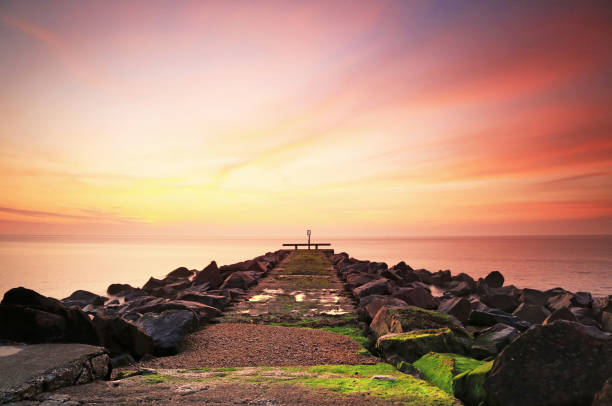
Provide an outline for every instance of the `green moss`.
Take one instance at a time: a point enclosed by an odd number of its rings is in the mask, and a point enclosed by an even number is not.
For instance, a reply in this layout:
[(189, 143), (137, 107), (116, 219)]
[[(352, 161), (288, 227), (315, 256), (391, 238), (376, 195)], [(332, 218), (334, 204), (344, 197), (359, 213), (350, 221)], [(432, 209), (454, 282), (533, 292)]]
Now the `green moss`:
[(396, 334), (385, 337), (385, 339), (390, 340), (406, 341), (407, 340), (414, 340), (431, 337), (433, 336), (438, 337), (443, 335), (452, 333), (450, 329), (446, 328), (436, 329), (416, 330), (409, 332)]
[(327, 258), (322, 254), (314, 250), (298, 251), (292, 252), (290, 259), (284, 264), (283, 274), (315, 275), (325, 275), (329, 273), (329, 268), (331, 265)]
[(146, 383), (149, 384), (157, 384), (170, 382), (176, 379), (176, 378), (170, 375), (163, 375), (156, 374), (152, 375), (149, 375), (143, 376), (142, 380)]
[(122, 370), (118, 372), (115, 378), (115, 380), (120, 380), (125, 378), (128, 377), (136, 372), (137, 371), (129, 370)]
[(453, 395), (453, 378), (460, 374), (474, 369), (483, 365), (483, 362), (471, 358), (449, 353), (439, 353), (431, 352), (422, 357), (413, 364), (415, 368), (421, 372), (425, 379), (437, 386), (448, 393)]
[(485, 362), (471, 370), (466, 371), (458, 375), (453, 378), (453, 390), (456, 396), (462, 400), (467, 406), (475, 406), (486, 400), (486, 393), (484, 387), (484, 382), (493, 365), (493, 361)]

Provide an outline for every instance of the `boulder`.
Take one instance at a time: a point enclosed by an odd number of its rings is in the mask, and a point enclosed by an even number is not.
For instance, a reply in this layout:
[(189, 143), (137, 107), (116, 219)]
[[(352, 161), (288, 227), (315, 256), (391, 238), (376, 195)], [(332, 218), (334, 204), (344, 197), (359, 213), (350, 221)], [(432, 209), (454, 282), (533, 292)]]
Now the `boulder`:
[(593, 300), (591, 294), (588, 292), (577, 292), (574, 295), (573, 299), (572, 297), (572, 303), (574, 306), (581, 307), (590, 307), (592, 303)]
[(469, 284), (470, 283), (463, 281), (459, 281), (461, 282), (451, 282), (451, 283), (444, 293), (460, 297), (469, 295), (472, 291), (472, 289)]
[(431, 272), (425, 269), (418, 269), (414, 271), (417, 276), (419, 277), (420, 281), (424, 283), (429, 285), (433, 284), (433, 278)]
[(466, 348), (462, 341), (457, 339), (449, 328), (442, 328), (438, 329), (428, 329), (418, 330), (402, 333), (392, 333), (381, 336), (377, 339), (376, 347), (384, 360), (395, 365), (399, 365), (402, 361), (412, 363), (430, 352), (449, 353), (466, 353)]
[(468, 323), (477, 326), (492, 326), (498, 323), (500, 323), (514, 327), (521, 331), (525, 330), (532, 326), (532, 324), (517, 317), (509, 313), (496, 309), (484, 309), (482, 310), (472, 310)]
[(354, 289), (353, 288), (353, 293), (355, 296), (360, 298), (365, 296), (374, 295), (384, 295), (389, 293), (389, 280), (385, 278), (379, 278), (381, 279), (376, 279), (369, 282)]
[(491, 356), (495, 356), (521, 334), (516, 328), (503, 324), (499, 323), (480, 332), (473, 342), (471, 349), (471, 353), (478, 358), (485, 358)]
[(523, 320), (527, 321), (533, 324), (539, 324), (543, 322), (551, 313), (545, 307), (537, 305), (526, 303), (521, 303), (519, 306), (512, 314)]
[(595, 319), (595, 314), (591, 308), (579, 307), (570, 307), (569, 309), (574, 315), (579, 323), (586, 325), (599, 327), (600, 323)]
[(494, 361), (489, 361), (473, 369), (459, 374), (454, 377), (452, 383), (454, 395), (459, 399), (467, 406), (477, 406), (485, 404), (486, 394), (484, 387), (484, 383), (487, 375), (490, 371)]
[(385, 306), (390, 307), (396, 307), (400, 308), (409, 306), (407, 303), (400, 299), (385, 295), (371, 295), (360, 298), (359, 307), (364, 310), (368, 317), (368, 321), (371, 321), (377, 314), (381, 307)]
[(138, 320), (136, 324), (148, 335), (152, 338), (154, 344), (153, 355), (167, 355), (179, 353), (184, 336), (198, 326), (198, 319), (192, 311), (188, 310), (167, 310), (160, 314), (148, 313)]
[(395, 333), (408, 332), (412, 330), (450, 328), (456, 335), (461, 337), (470, 338), (471, 336), (465, 329), (458, 320), (451, 316), (446, 314), (411, 306), (404, 308), (391, 308), (383, 306), (378, 312), (369, 326), (377, 338), (389, 333)]
[(189, 310), (196, 313), (202, 320), (209, 320), (220, 314), (220, 310), (216, 308), (202, 303), (184, 300), (164, 300), (160, 302), (156, 301), (151, 301), (146, 303), (141, 306), (135, 307), (129, 310), (129, 312), (142, 314), (149, 313), (159, 313), (171, 310)]
[(143, 291), (148, 292), (166, 286), (166, 281), (154, 278), (155, 277), (150, 277), (150, 278), (145, 284), (142, 288)]
[(492, 308), (499, 309), (506, 312), (511, 312), (515, 310), (518, 306), (518, 302), (513, 294), (499, 292), (501, 293), (492, 293), (488, 295), (484, 295), (481, 297), (481, 301), (488, 306)]
[(600, 318), (602, 312), (605, 311), (612, 313), (612, 295), (596, 299), (593, 301), (592, 306), (593, 310), (595, 314), (596, 318)]
[(108, 349), (112, 356), (119, 356), (126, 353), (130, 354), (134, 359), (139, 359), (146, 354), (152, 354), (154, 351), (154, 343), (152, 337), (141, 328), (132, 322), (119, 316), (111, 317), (103, 317), (97, 316), (92, 320), (101, 338), (103, 346)]
[(441, 353), (431, 352), (424, 355), (412, 365), (420, 372), (422, 377), (433, 384), (451, 395), (454, 394), (454, 386), (453, 381), (456, 376), (469, 371), (477, 367), (482, 366), (485, 362), (468, 357), (452, 353)]
[(223, 310), (230, 300), (227, 296), (219, 295), (207, 294), (187, 291), (179, 295), (177, 299), (185, 301), (197, 302), (209, 306), (211, 306), (219, 310)]
[(443, 286), (450, 282), (451, 280), (451, 274), (450, 270), (445, 270), (443, 271), (441, 270), (432, 274), (431, 273), (431, 278), (432, 282), (431, 283), (437, 286)]
[(200, 285), (208, 283), (211, 289), (215, 289), (219, 287), (223, 282), (219, 269), (215, 261), (212, 261), (209, 265), (202, 269), (202, 271), (198, 272), (193, 280), (193, 285)]
[(83, 290), (78, 290), (74, 292), (68, 297), (61, 300), (63, 304), (68, 307), (74, 306), (82, 308), (88, 305), (99, 306), (103, 306), (105, 302), (108, 298)]
[(559, 295), (549, 297), (547, 301), (547, 307), (553, 312), (562, 308), (567, 308), (572, 305), (572, 301), (574, 297), (571, 293), (564, 293)]
[(563, 307), (555, 311), (546, 318), (543, 322), (544, 325), (550, 324), (557, 320), (564, 320), (568, 321), (577, 322), (577, 320), (573, 313), (566, 307)]
[(408, 304), (414, 306), (429, 309), (435, 308), (433, 298), (430, 292), (422, 287), (410, 288), (400, 288), (395, 291), (392, 296), (402, 300)]
[(491, 271), (484, 279), (484, 280), (489, 287), (496, 288), (501, 288), (503, 285), (505, 280), (502, 274), (498, 271)]
[(504, 350), (495, 360), (491, 371), (485, 381), (488, 406), (561, 405), (590, 405), (595, 395), (602, 387), (607, 379), (612, 376), (612, 335), (603, 333), (594, 328), (567, 321), (560, 320), (548, 325), (536, 325), (511, 343)]
[(224, 265), (219, 268), (220, 273), (226, 275), (236, 272), (254, 272), (262, 274), (267, 272), (267, 266), (262, 262), (254, 260), (245, 261), (229, 265)]
[(458, 319), (462, 323), (467, 321), (472, 310), (471, 308), (471, 304), (466, 298), (460, 297), (455, 297), (453, 298), (443, 299), (439, 306), (437, 310), (444, 313), (451, 315)]
[(225, 279), (223, 283), (220, 287), (220, 289), (228, 289), (237, 288), (245, 290), (245, 291), (250, 287), (256, 284), (257, 282), (252, 272), (244, 271), (239, 271), (231, 274)]
[(519, 297), (519, 302), (524, 303), (541, 306), (545, 306), (547, 302), (548, 298), (547, 294), (541, 291), (533, 289), (525, 288), (524, 290), (523, 288)]
[(99, 345), (100, 341), (96, 331), (88, 315), (79, 309), (66, 307), (57, 299), (45, 297), (30, 289), (19, 287), (6, 292), (0, 306), (0, 339), (5, 339), (13, 341), (28, 343), (44, 343), (48, 342), (67, 343), (77, 343)]
[(195, 273), (195, 272), (185, 267), (180, 267), (176, 269), (167, 274), (163, 280), (169, 282), (174, 282), (183, 280), (191, 278)]
[(108, 286), (107, 290), (107, 294), (114, 296), (122, 297), (127, 295), (140, 289), (135, 288), (128, 284), (112, 284)]
[(375, 276), (373, 275), (362, 273), (351, 273), (346, 276), (346, 285), (348, 289), (352, 290), (358, 287), (370, 282), (375, 279)]

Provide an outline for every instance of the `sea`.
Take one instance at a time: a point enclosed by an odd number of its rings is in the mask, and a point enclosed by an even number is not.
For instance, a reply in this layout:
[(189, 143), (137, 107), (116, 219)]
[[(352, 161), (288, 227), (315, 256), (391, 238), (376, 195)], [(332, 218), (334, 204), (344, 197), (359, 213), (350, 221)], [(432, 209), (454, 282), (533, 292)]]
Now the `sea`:
[[(0, 297), (11, 288), (21, 286), (35, 290), (44, 295), (62, 299), (79, 288), (103, 295), (110, 283), (127, 283), (133, 286), (141, 286), (152, 276), (160, 279), (177, 267), (184, 266), (190, 269), (201, 269), (214, 260), (220, 265), (234, 263), (282, 248), (282, 242), (296, 242), (297, 238), (202, 238), (194, 237), (166, 238), (143, 236), (13, 236), (0, 236)], [(386, 262), (390, 266), (403, 260), (415, 269), (424, 268), (433, 271), (449, 269), (455, 274), (465, 272), (474, 278), (483, 277), (494, 269), (503, 273), (507, 284), (544, 290), (559, 287), (572, 291), (589, 291), (596, 297), (612, 294), (612, 236), (520, 236), (492, 237), (363, 238), (321, 237), (318, 242), (330, 242), (336, 252), (346, 252), (356, 259)]]

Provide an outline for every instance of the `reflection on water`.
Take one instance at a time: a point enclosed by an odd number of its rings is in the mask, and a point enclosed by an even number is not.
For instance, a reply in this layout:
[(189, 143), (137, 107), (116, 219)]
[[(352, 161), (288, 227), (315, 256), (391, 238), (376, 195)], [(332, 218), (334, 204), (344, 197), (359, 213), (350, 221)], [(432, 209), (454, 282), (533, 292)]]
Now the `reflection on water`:
[[(181, 265), (193, 269), (201, 269), (214, 259), (220, 265), (236, 262), (278, 249), (285, 239), (159, 239), (135, 237), (0, 237), (0, 296), (11, 287), (22, 286), (34, 289), (46, 295), (63, 298), (79, 288), (103, 294), (110, 283), (128, 283), (134, 286), (142, 286), (150, 276), (159, 278)], [(328, 238), (337, 252), (345, 251), (357, 258), (386, 262), (391, 265), (403, 260), (414, 268), (425, 268), (430, 270), (451, 269), (453, 273), (465, 272), (476, 278), (496, 269), (503, 273), (507, 282), (522, 287), (526, 286), (543, 289), (560, 286), (573, 291), (590, 291), (596, 295), (612, 294), (612, 237), (512, 237), (456, 238), (367, 239), (350, 239)]]

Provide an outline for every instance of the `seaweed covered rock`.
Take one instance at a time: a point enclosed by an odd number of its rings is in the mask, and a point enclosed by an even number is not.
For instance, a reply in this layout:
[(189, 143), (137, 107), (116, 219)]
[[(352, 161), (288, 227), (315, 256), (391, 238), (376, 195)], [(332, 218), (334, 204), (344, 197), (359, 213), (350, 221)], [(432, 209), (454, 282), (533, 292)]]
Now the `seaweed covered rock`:
[(561, 405), (590, 405), (596, 392), (600, 390), (605, 382), (612, 374), (612, 335), (603, 333), (595, 328), (571, 322), (559, 320), (552, 324), (535, 326), (508, 345), (495, 361), (492, 369), (485, 381), (488, 406)]
[(456, 375), (453, 379), (453, 392), (456, 397), (463, 401), (466, 406), (477, 406), (483, 404), (486, 399), (486, 392), (484, 386), (485, 380), (493, 365), (493, 361), (485, 362), (475, 368)]
[(390, 333), (398, 333), (407, 332), (412, 330), (450, 328), (457, 336), (468, 338), (472, 337), (465, 329), (457, 319), (447, 314), (441, 313), (412, 306), (404, 308), (395, 308), (383, 306), (378, 312), (370, 325), (371, 329), (377, 337)]
[(441, 353), (429, 352), (412, 364), (421, 374), (424, 378), (441, 389), (450, 394), (454, 394), (454, 387), (453, 382), (455, 377), (460, 374), (470, 371), (485, 364), (484, 362), (460, 355), (452, 353)]
[(449, 328), (441, 328), (439, 329), (432, 329), (416, 330), (405, 333), (392, 333), (381, 336), (377, 341), (376, 346), (384, 359), (391, 363), (397, 365), (401, 362), (414, 362), (422, 356), (431, 352), (448, 353), (466, 353), (466, 347), (462, 341), (456, 337)]

